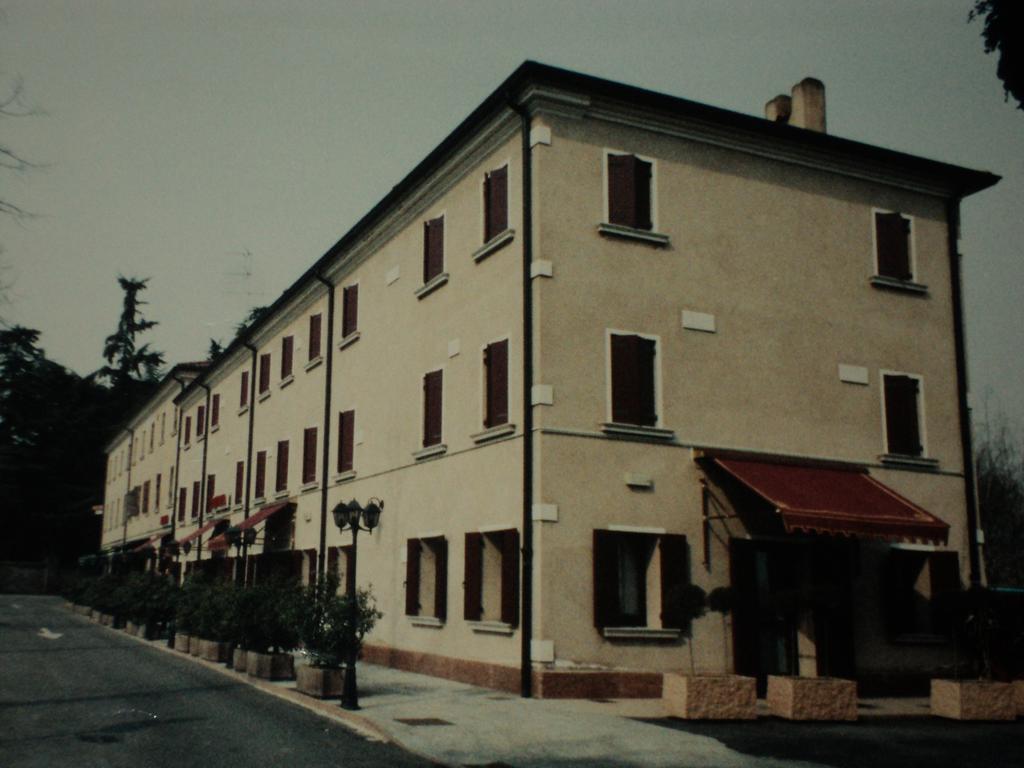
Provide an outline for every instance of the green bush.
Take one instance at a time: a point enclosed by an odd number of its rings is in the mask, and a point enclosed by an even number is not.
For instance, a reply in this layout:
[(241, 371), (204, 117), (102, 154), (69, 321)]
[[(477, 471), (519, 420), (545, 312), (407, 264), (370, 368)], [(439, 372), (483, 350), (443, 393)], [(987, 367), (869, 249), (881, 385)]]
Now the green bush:
[(200, 593), (194, 616), (194, 632), (203, 639), (223, 642), (231, 640), (231, 614), (233, 602), (234, 585), (229, 582), (219, 581), (205, 582), (205, 589)]
[(259, 652), (285, 652), (293, 649), (299, 644), (299, 628), (302, 617), (303, 601), (302, 588), (290, 579), (274, 579), (251, 588), (256, 592), (256, 600), (254, 622), (256, 626), (255, 643), (250, 649)]
[(176, 632), (184, 634), (197, 634), (199, 627), (199, 621), (200, 607), (209, 584), (209, 580), (200, 572), (195, 572), (187, 577), (179, 593), (175, 611), (176, 623)]
[(363, 638), (373, 627), (382, 615), (376, 608), (369, 590), (358, 590), (354, 600), (337, 594), (338, 580), (333, 574), (305, 588), (302, 599), (300, 638), (312, 666), (337, 668), (344, 662), (350, 649), (357, 651), (361, 648)]

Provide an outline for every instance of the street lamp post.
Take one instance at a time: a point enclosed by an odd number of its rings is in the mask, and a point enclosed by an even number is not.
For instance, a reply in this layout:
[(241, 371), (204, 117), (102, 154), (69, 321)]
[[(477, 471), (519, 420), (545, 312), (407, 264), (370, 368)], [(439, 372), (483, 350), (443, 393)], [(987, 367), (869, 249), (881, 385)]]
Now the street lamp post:
[(346, 578), (347, 584), (347, 595), (351, 614), (349, 623), (350, 627), (350, 636), (346, 657), (346, 668), (342, 694), (341, 707), (348, 710), (359, 710), (356, 676), (356, 660), (357, 652), (356, 643), (357, 607), (356, 584), (357, 548), (357, 536), (360, 529), (369, 533), (378, 525), (384, 505), (383, 501), (374, 497), (369, 500), (364, 508), (354, 499), (347, 503), (340, 503), (333, 508), (332, 515), (339, 531), (352, 530), (351, 561), (347, 564), (351, 571), (351, 576)]
[[(241, 529), (237, 526), (233, 526), (224, 531), (228, 543), (236, 548), (236, 570), (235, 581), (244, 585), (246, 576), (248, 547), (256, 541), (256, 530), (252, 528)], [(240, 556), (244, 550), (245, 556)]]

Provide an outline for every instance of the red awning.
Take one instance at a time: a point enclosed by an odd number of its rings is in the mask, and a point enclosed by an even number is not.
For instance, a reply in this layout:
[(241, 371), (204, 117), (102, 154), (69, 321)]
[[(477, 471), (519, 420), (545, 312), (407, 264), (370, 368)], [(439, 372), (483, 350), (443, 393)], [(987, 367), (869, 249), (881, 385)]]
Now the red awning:
[[(268, 518), (272, 515), (288, 507), (293, 506), (292, 502), (286, 501), (264, 507), (235, 526), (240, 531), (254, 527)], [(217, 550), (226, 549), (230, 546), (225, 533), (219, 535), (210, 539), (207, 543), (207, 548), (211, 550)]]
[(184, 544), (193, 541), (212, 528), (218, 521), (214, 520), (206, 523), (196, 530), (184, 537), (178, 540), (178, 544)]
[(872, 477), (862, 468), (807, 466), (741, 459), (716, 457), (714, 462), (754, 492), (776, 507), (781, 516), (786, 532), (802, 531), (907, 541), (920, 541), (946, 544), (949, 525), (922, 509)]

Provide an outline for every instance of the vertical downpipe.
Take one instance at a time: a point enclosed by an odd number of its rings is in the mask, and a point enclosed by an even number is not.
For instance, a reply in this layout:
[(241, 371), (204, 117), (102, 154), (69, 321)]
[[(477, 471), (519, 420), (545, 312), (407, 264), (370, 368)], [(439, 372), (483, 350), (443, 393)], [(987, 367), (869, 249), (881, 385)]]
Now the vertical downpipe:
[(333, 357), (333, 334), (335, 318), (335, 293), (336, 285), (318, 274), (316, 278), (328, 288), (328, 300), (325, 367), (325, 384), (322, 451), (320, 530), (317, 569), (318, 578), (322, 578), (325, 572), (326, 562), (326, 543), (330, 442)]

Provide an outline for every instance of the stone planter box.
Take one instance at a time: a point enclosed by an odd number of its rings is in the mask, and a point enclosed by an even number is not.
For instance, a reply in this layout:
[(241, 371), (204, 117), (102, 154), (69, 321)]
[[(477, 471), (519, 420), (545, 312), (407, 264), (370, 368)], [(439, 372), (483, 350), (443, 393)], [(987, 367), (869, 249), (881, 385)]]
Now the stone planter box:
[(134, 636), (139, 637), (143, 636), (144, 631), (144, 627), (129, 620), (126, 625), (125, 630), (128, 634)]
[(180, 633), (176, 633), (174, 637), (174, 649), (184, 653), (190, 653), (190, 648), (191, 640), (189, 635)]
[(930, 706), (932, 714), (939, 717), (961, 720), (1001, 721), (1015, 720), (1018, 712), (1015, 697), (1014, 684), (980, 680), (943, 680), (935, 679), (931, 681)]
[(231, 662), (231, 667), (235, 670), (243, 673), (247, 671), (247, 651), (242, 648), (235, 648)]
[(95, 609), (90, 609), (87, 615), (90, 619), (90, 620), (98, 622), (100, 617), (100, 612)]
[(666, 673), (663, 677), (663, 698), (667, 712), (670, 716), (686, 719), (713, 720), (756, 720), (756, 678), (736, 675), (702, 675), (690, 676), (678, 673)]
[(294, 679), (294, 660), (291, 654), (284, 653), (268, 654), (249, 651), (246, 657), (246, 671), (251, 676), (271, 680), (287, 680)]
[(766, 702), (772, 715), (790, 720), (815, 721), (854, 721), (858, 718), (856, 685), (855, 681), (838, 678), (819, 678), (768, 675)]
[(339, 668), (324, 668), (305, 665), (300, 665), (295, 668), (296, 684), (296, 689), (305, 694), (318, 698), (332, 698), (341, 696), (344, 679), (344, 671)]
[(223, 662), (228, 660), (229, 645), (227, 642), (223, 642), (201, 639), (198, 642), (198, 655), (205, 660), (213, 662)]
[(190, 640), (188, 653), (192, 656), (199, 657), (200, 653), (200, 640), (198, 636), (190, 636)]
[(100, 625), (111, 627), (114, 623), (114, 618), (112, 615), (103, 613), (105, 614), (100, 614)]
[(1024, 680), (1015, 680), (1012, 684), (1014, 687), (1014, 695), (1017, 713), (1019, 715), (1024, 715)]

